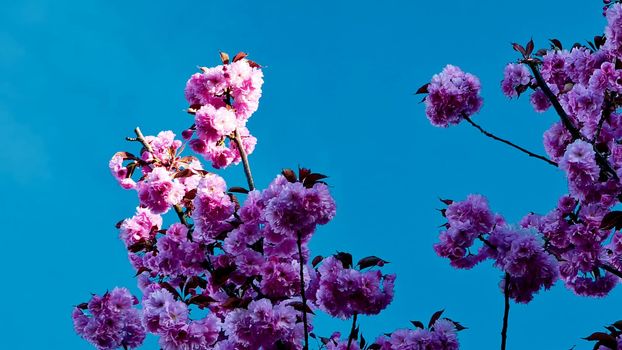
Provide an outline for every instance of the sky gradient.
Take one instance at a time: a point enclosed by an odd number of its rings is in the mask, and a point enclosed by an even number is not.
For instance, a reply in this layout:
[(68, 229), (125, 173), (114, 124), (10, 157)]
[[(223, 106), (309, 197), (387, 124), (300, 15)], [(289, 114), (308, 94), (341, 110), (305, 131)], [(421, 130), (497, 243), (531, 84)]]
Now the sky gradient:
[[(336, 220), (318, 231), (311, 246), (314, 254), (326, 255), (345, 249), (358, 258), (374, 254), (391, 262), (385, 270), (397, 273), (395, 302), (380, 316), (362, 318), (361, 329), (366, 339), (410, 325), (408, 320), (427, 320), (434, 311), (445, 308), (447, 315), (470, 328), (459, 335), (464, 349), (498, 349), (504, 299), (498, 287), (501, 273), (487, 262), (469, 271), (454, 270), (432, 250), (441, 221), (438, 197), (460, 199), (473, 192), (488, 195), (492, 209), (514, 223), (530, 211), (543, 213), (554, 207), (558, 197), (567, 192), (563, 172), (486, 138), (466, 124), (441, 130), (428, 124), (420, 98), (411, 94), (450, 62), (481, 78), (485, 106), (473, 119), (491, 131), (542, 154), (541, 134), (557, 119), (553, 113), (534, 114), (526, 98), (509, 101), (500, 92), (503, 66), (518, 57), (509, 44), (514, 41), (527, 42), (532, 36), (538, 48), (554, 37), (569, 45), (601, 34), (605, 24), (600, 1), (438, 1), (228, 1), (185, 1), (181, 2), (121, 1), (3, 0), (0, 15), (0, 189), (0, 217), (5, 228), (0, 259), (4, 280), (0, 293), (4, 307), (0, 319), (1, 349), (91, 349), (73, 332), (70, 315), (72, 306), (118, 285), (136, 289), (132, 270), (114, 224), (135, 212), (136, 194), (119, 188), (107, 169), (108, 160), (118, 150), (136, 151), (136, 145), (123, 141), (137, 125), (148, 135), (165, 129), (179, 133), (193, 122), (185, 112), (184, 84), (197, 67), (219, 64), (218, 51), (248, 51), (250, 58), (264, 65), (265, 82), (259, 110), (248, 123), (259, 142), (250, 159), (257, 185), (264, 188), (282, 168), (301, 165), (326, 174), (338, 206)], [(591, 349), (591, 344), (579, 339), (622, 317), (622, 286), (605, 299), (578, 298), (558, 283), (552, 291), (539, 293), (530, 305), (512, 305), (507, 348)], [(326, 336), (335, 329), (347, 334), (348, 324), (317, 317), (316, 332)], [(222, 172), (231, 187), (245, 184), (241, 166)], [(157, 349), (151, 337), (142, 348)]]

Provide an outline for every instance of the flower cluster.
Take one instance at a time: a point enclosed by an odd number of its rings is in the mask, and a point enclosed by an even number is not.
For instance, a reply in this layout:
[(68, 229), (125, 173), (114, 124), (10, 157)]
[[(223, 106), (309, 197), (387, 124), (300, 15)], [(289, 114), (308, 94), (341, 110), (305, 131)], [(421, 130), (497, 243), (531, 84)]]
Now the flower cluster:
[(139, 347), (144, 340), (146, 332), (142, 324), (139, 310), (133, 307), (139, 302), (126, 288), (116, 288), (102, 296), (94, 295), (88, 303), (81, 304), (74, 308), (72, 316), (75, 330), (82, 337), (101, 350), (110, 350), (122, 347), (126, 349)]
[[(137, 346), (147, 332), (158, 335), (160, 348), (164, 350), (250, 349), (254, 350), (309, 349), (309, 337), (320, 338), (313, 333), (312, 316), (320, 309), (334, 317), (357, 319), (357, 315), (376, 315), (393, 300), (395, 275), (380, 273), (379, 268), (388, 262), (374, 256), (361, 259), (354, 268), (350, 254), (342, 253), (324, 259), (317, 257), (310, 262), (309, 242), (319, 226), (329, 223), (336, 215), (336, 205), (324, 180), (326, 176), (306, 169), (284, 170), (263, 190), (255, 190), (246, 155), (254, 149), (255, 141), (246, 128), (246, 122), (258, 106), (263, 80), (260, 67), (240, 53), (230, 61), (225, 54), (221, 54), (223, 65), (203, 70), (189, 78), (185, 92), (195, 121), (193, 126), (182, 133), (192, 149), (211, 161), (213, 168), (222, 168), (243, 158), (250, 189), (228, 186), (222, 177), (203, 168), (199, 159), (193, 156), (182, 156), (183, 144), (171, 131), (160, 132), (157, 136), (144, 136), (137, 127), (135, 141), (143, 145), (138, 156), (127, 152), (116, 152), (109, 164), (111, 172), (122, 188), (136, 190), (139, 204), (134, 215), (117, 224), (131, 264), (135, 269), (142, 295), (142, 313), (124, 307), (123, 316), (103, 314), (89, 306), (91, 318), (77, 310), (74, 317), (78, 333), (102, 349)], [(457, 344), (455, 336), (438, 321), (434, 332), (440, 343)], [(358, 350), (359, 343), (351, 334), (344, 345), (324, 344), (330, 349)], [(102, 298), (119, 299), (116, 290)], [(176, 216), (176, 223), (165, 223), (163, 219)]]
[(415, 325), (416, 329), (400, 329), (376, 339), (375, 344), (379, 345), (378, 349), (383, 350), (420, 349), (439, 350), (455, 350), (459, 349), (459, 343), (457, 337), (457, 332), (465, 328), (461, 324), (446, 318), (441, 318), (442, 310), (433, 315), (429, 323), (427, 330), (420, 321), (412, 321), (413, 325)]
[[(522, 218), (519, 229), (506, 224), (500, 216), (490, 213), (482, 197), (472, 196), (459, 203), (446, 202), (449, 206), (443, 213), (448, 221), (439, 236), (440, 242), (433, 247), (439, 255), (450, 259), (452, 265), (458, 268), (469, 268), (490, 257), (507, 275), (501, 285), (517, 302), (528, 302), (538, 290), (550, 288), (559, 276), (567, 287), (579, 295), (604, 297), (618, 284), (622, 275), (622, 256), (621, 241), (622, 214), (611, 209), (622, 201), (622, 112), (622, 69), (620, 65), (622, 41), (622, 3), (605, 2), (607, 25), (604, 36), (598, 36), (586, 46), (576, 44), (569, 50), (563, 49), (560, 40), (551, 39), (551, 48), (534, 51), (533, 40), (525, 46), (513, 44), (515, 50), (522, 54), (522, 59), (506, 66), (501, 87), (506, 96), (515, 97), (528, 90), (533, 90), (530, 101), (536, 111), (542, 112), (554, 105), (559, 118), (543, 135), (544, 148), (550, 159), (539, 157), (563, 170), (566, 176), (569, 194), (561, 197), (556, 208), (544, 215), (532, 213)], [(454, 120), (456, 114), (449, 110), (443, 110), (443, 115), (432, 120), (432, 125), (439, 126), (438, 120)], [(471, 109), (472, 103), (463, 102), (454, 109)], [(438, 86), (439, 77), (435, 76), (429, 87)], [(436, 97), (430, 96), (433, 89), (429, 88), (426, 100), (434, 101)], [(425, 112), (430, 116), (428, 102)], [(446, 70), (438, 76), (447, 75)]]
[[(510, 297), (517, 302), (528, 303), (541, 288), (549, 289), (558, 278), (559, 274), (557, 263), (552, 256), (545, 251), (542, 243), (532, 233), (525, 229), (517, 229), (507, 224), (501, 216), (493, 214), (488, 207), (487, 201), (481, 195), (469, 195), (465, 201), (460, 202), (444, 201), (450, 205), (442, 212), (448, 222), (443, 226), (447, 229), (441, 232), (439, 236), (440, 242), (433, 246), (439, 256), (449, 258), (452, 265), (457, 268), (471, 268), (478, 263), (487, 259), (493, 259), (496, 266), (507, 274), (502, 284), (503, 290), (509, 282), (508, 290)], [(475, 253), (470, 250), (478, 249)]]
[(189, 111), (194, 114), (194, 125), (183, 134), (185, 139), (189, 139), (196, 133), (196, 138), (189, 142), (193, 150), (212, 162), (214, 168), (224, 168), (233, 163), (237, 165), (241, 160), (240, 146), (246, 154), (252, 153), (256, 143), (256, 138), (251, 135), (246, 127), (247, 120), (257, 110), (262, 91), (263, 75), (260, 66), (246, 58), (246, 54), (238, 53), (231, 62), (225, 53), (220, 55), (223, 60), (223, 65), (211, 68), (201, 67), (202, 72), (192, 75), (186, 84), (185, 93), (187, 101), (191, 106)]
[[(318, 307), (332, 316), (344, 319), (351, 317), (356, 314), (374, 315), (379, 313), (392, 301), (395, 275), (383, 275), (379, 270), (361, 271), (352, 268), (348, 259), (344, 259), (342, 255), (332, 256), (324, 259), (318, 271), (320, 275), (320, 281), (316, 295)], [(379, 260), (380, 265), (384, 264)]]
[(506, 66), (504, 72), (504, 78), (501, 84), (502, 90), (505, 95), (510, 98), (514, 97), (518, 97), (533, 81), (533, 79), (527, 68), (523, 65), (511, 63)]
[(446, 127), (460, 122), (465, 118), (477, 113), (480, 109), (483, 101), (479, 94), (481, 88), (480, 83), (478, 78), (471, 74), (465, 73), (459, 68), (451, 65), (447, 65), (442, 72), (433, 76), (431, 81), (427, 86), (427, 95), (424, 101), (426, 108), (426, 114), (431, 123), (435, 126), (442, 127)]

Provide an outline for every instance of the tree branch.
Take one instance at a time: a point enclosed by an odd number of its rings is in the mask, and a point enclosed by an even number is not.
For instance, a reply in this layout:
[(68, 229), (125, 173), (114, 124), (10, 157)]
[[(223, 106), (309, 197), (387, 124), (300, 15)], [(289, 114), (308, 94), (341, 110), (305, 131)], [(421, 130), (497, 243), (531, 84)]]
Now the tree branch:
[(358, 313), (354, 313), (352, 321), (352, 325), (350, 333), (348, 339), (347, 346), (347, 350), (350, 350), (351, 346), (351, 344), (354, 338), (354, 334), (356, 330), (357, 314)]
[(507, 341), (507, 333), (509, 313), (510, 306), (509, 297), (509, 283), (510, 275), (506, 272), (505, 276), (504, 287), (504, 309), (503, 324), (501, 334), (501, 350), (505, 350)]
[(619, 178), (616, 172), (612, 167), (607, 160), (592, 143), (583, 136), (577, 127), (575, 127), (570, 118), (561, 105), (555, 94), (551, 90), (539, 71), (535, 60), (531, 59), (528, 59), (523, 62), (529, 66), (540, 88), (541, 88), (545, 95), (553, 106), (567, 130), (571, 133), (573, 140), (580, 139), (591, 143), (596, 155), (596, 161), (603, 170), (611, 175), (614, 179), (618, 180)]
[(556, 167), (559, 165), (557, 163), (543, 156), (534, 153), (528, 150), (509, 141), (496, 136), (493, 134), (485, 130), (480, 126), (471, 120), (469, 117), (465, 116), (464, 119), (486, 136), (506, 144), (530, 156), (544, 161)]
[(305, 288), (304, 275), (304, 259), (302, 251), (302, 239), (301, 234), (302, 233), (298, 232), (297, 246), (299, 255), (300, 275), (300, 290), (302, 301), (302, 311), (304, 331), (305, 344), (303, 350), (309, 350), (309, 336), (307, 314), (307, 304)]
[(234, 136), (233, 140), (235, 143), (242, 159), (244, 169), (249, 188), (250, 191), (254, 191), (255, 187), (247, 154), (242, 142), (241, 137), (237, 129), (234, 131)]

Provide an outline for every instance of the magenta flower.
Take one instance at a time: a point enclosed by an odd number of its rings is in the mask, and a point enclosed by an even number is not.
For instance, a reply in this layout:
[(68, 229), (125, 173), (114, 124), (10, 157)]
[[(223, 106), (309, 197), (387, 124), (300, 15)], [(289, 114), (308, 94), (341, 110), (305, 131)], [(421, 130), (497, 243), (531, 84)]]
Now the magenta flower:
[(440, 127), (446, 127), (454, 124), (458, 124), (463, 118), (468, 117), (478, 112), (482, 105), (482, 99), (479, 95), (481, 88), (480, 83), (478, 78), (471, 74), (465, 73), (457, 67), (451, 65), (447, 65), (442, 72), (433, 76), (431, 81), (427, 88), (428, 94), (425, 100), (426, 110), (426, 114), (432, 125)]

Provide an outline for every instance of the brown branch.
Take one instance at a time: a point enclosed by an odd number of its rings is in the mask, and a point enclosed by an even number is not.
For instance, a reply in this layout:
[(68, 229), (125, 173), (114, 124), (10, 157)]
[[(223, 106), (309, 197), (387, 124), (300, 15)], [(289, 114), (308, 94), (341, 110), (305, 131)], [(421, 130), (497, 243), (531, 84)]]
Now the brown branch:
[(533, 60), (526, 60), (525, 63), (529, 66), (539, 86), (554, 108), (559, 116), (562, 122), (566, 128), (571, 134), (574, 139), (580, 139), (585, 140), (585, 139), (578, 129), (575, 127), (570, 118), (561, 105), (555, 94), (551, 90), (539, 71), (537, 66), (537, 62)]
[(136, 141), (140, 142), (149, 153), (153, 153), (153, 150), (151, 146), (146, 140), (139, 127), (136, 127), (134, 131), (137, 137), (135, 139), (133, 138), (126, 138), (126, 140), (131, 141)]
[(350, 350), (351, 346), (351, 344), (354, 338), (354, 334), (356, 330), (357, 314), (358, 313), (354, 313), (353, 315), (352, 324), (351, 330), (348, 339), (347, 346), (347, 350)]
[(298, 232), (297, 246), (299, 255), (300, 275), (300, 290), (302, 301), (302, 311), (304, 331), (305, 344), (302, 350), (309, 350), (309, 335), (307, 315), (307, 302), (305, 289), (304, 274), (304, 259), (302, 251), (302, 236), (300, 232)]
[[(535, 60), (531, 59), (528, 59), (524, 61), (530, 68), (539, 86), (558, 114), (563, 124), (570, 133), (574, 140), (579, 139), (589, 142), (574, 125), (569, 116), (564, 110), (556, 96), (549, 87), (539, 71)], [(596, 161), (601, 168), (602, 169), (610, 174), (616, 180), (619, 178), (616, 172), (612, 167), (607, 160), (592, 143), (591, 143), (596, 155)]]
[(541, 155), (539, 155), (528, 150), (509, 141), (496, 136), (493, 134), (485, 130), (480, 126), (471, 120), (469, 117), (465, 116), (464, 119), (486, 136), (506, 144), (525, 153), (530, 156), (544, 161), (556, 167), (559, 165), (557, 163)]
[(501, 334), (501, 350), (506, 350), (507, 336), (508, 322), (510, 306), (509, 297), (509, 283), (510, 275), (506, 272), (505, 276), (504, 295), (504, 309), (503, 324)]
[(620, 278), (622, 278), (622, 272), (611, 266), (603, 263), (599, 267), (606, 271), (611, 273), (615, 275)]
[(234, 136), (233, 141), (234, 141), (240, 154), (242, 160), (245, 173), (250, 192), (255, 189), (254, 181), (252, 175), (250, 165), (248, 160), (248, 156), (242, 142), (241, 137), (237, 129), (235, 129)]

